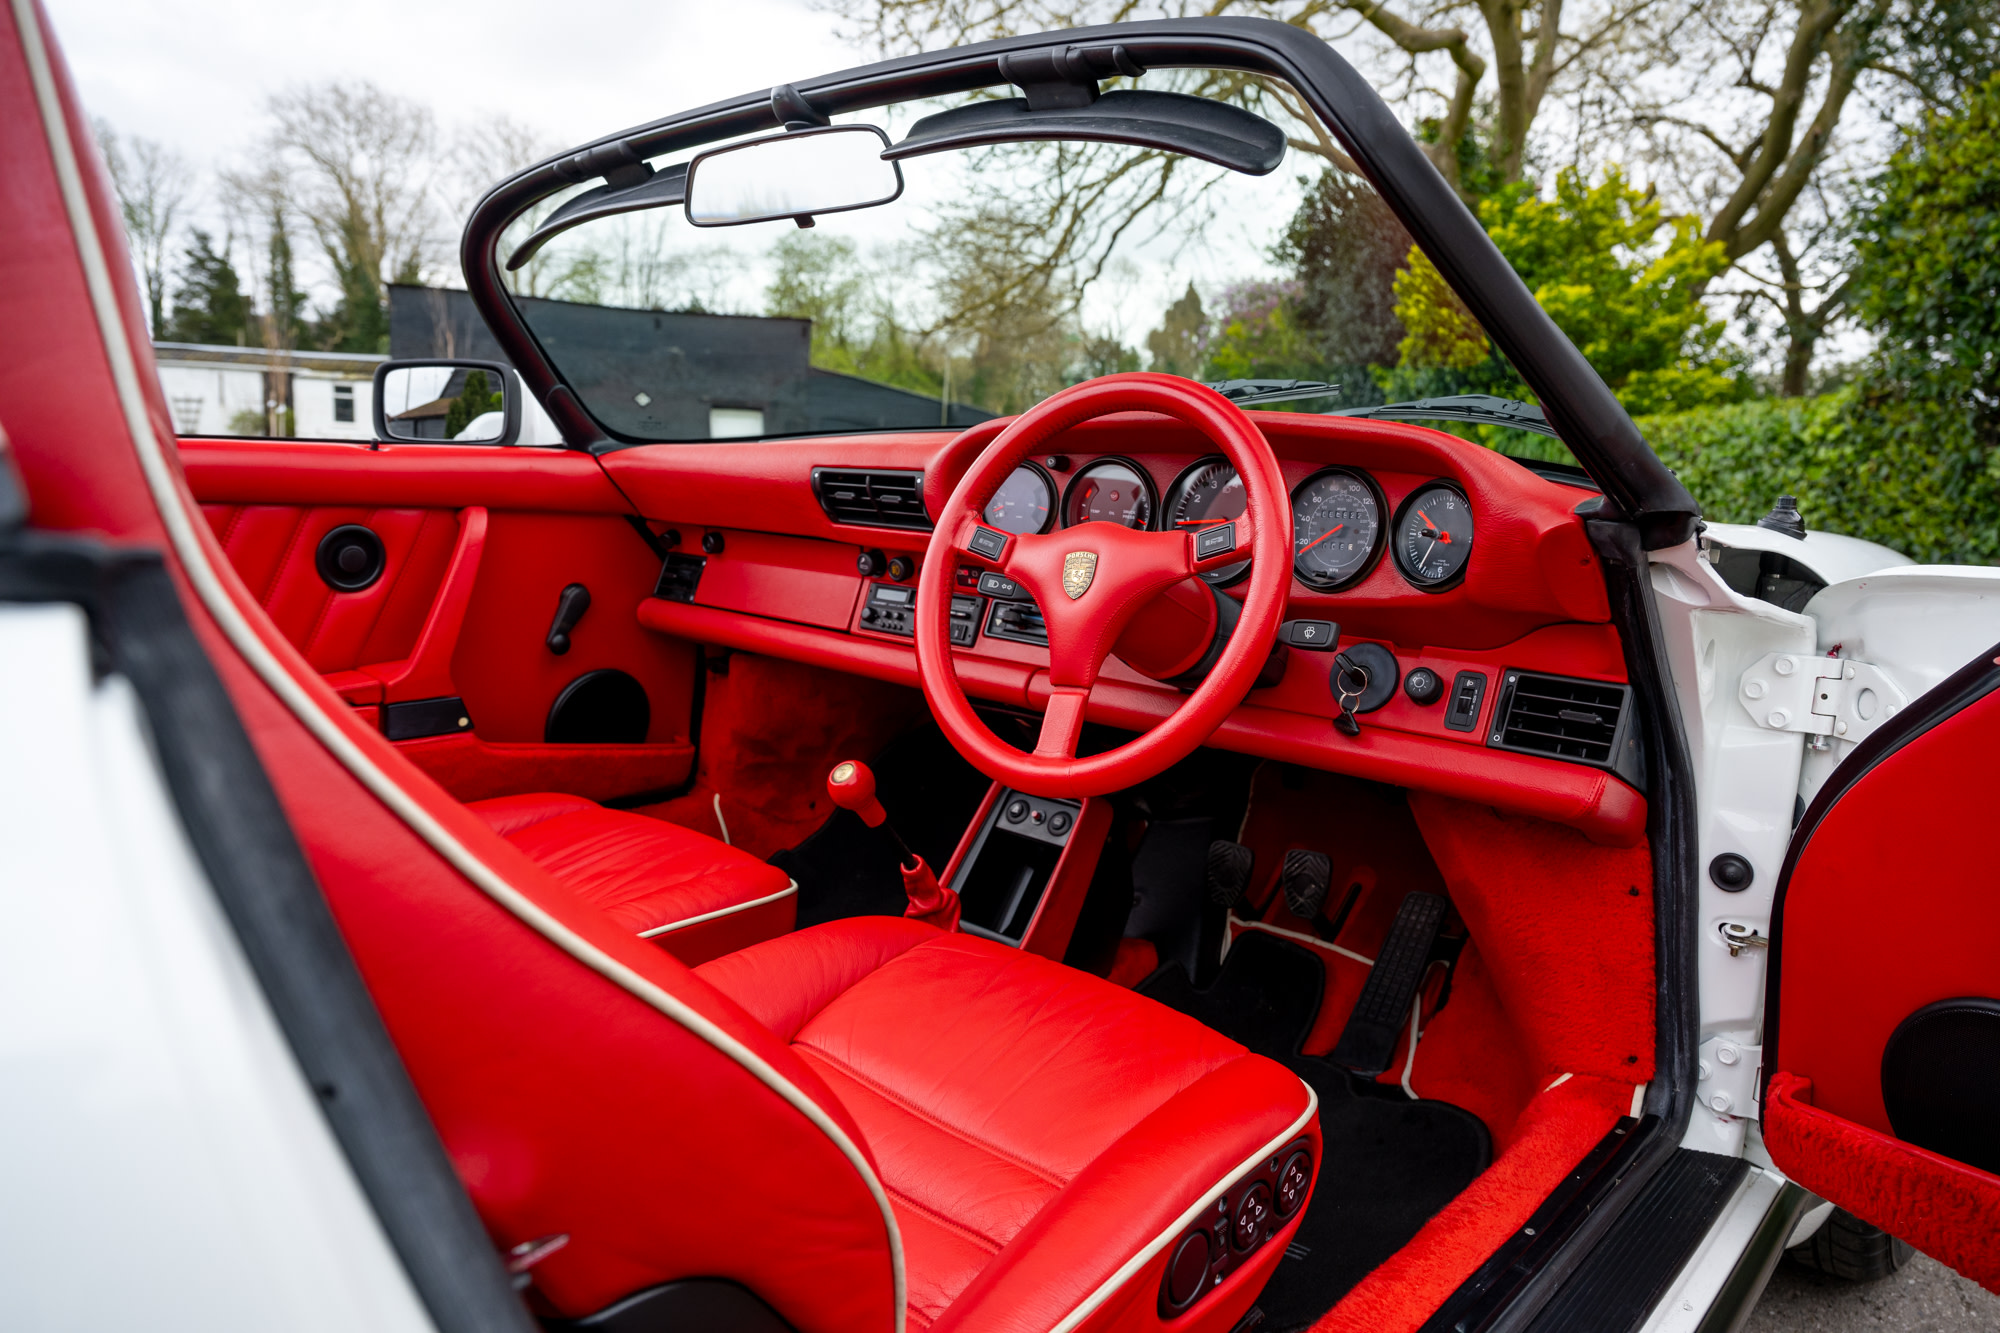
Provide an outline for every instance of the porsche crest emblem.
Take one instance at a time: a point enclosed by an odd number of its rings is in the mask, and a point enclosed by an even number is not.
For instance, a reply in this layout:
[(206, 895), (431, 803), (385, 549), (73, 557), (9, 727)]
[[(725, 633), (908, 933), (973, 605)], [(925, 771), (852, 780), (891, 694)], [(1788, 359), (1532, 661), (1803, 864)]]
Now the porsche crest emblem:
[(1064, 591), (1071, 600), (1079, 599), (1091, 586), (1098, 560), (1095, 552), (1079, 551), (1069, 553), (1064, 557), (1062, 581)]

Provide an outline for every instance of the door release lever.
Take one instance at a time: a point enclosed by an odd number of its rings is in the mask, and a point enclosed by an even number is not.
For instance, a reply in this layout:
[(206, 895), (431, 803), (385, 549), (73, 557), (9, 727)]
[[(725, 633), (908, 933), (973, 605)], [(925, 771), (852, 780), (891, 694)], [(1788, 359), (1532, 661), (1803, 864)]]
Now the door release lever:
[(555, 655), (565, 655), (570, 649), (572, 631), (590, 606), (591, 598), (588, 589), (580, 583), (572, 583), (564, 588), (559, 596), (558, 606), (545, 641), (547, 649)]

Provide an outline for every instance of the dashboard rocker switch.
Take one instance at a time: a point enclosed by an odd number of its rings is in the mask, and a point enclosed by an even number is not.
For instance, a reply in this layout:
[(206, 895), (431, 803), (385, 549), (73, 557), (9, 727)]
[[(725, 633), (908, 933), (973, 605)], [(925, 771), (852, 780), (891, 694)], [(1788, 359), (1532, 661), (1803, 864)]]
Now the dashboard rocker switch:
[(1294, 620), (1285, 622), (1281, 627), (1278, 641), (1290, 646), (1311, 651), (1331, 651), (1337, 647), (1339, 636), (1339, 625), (1335, 622), (1319, 620)]

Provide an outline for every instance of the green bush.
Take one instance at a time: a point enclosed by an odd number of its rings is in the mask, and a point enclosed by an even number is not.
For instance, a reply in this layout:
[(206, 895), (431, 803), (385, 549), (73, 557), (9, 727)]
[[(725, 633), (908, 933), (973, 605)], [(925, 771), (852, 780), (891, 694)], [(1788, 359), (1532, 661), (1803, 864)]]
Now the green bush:
[(1808, 527), (1872, 540), (1926, 563), (2000, 564), (2000, 451), (1986, 445), (1965, 407), (1849, 388), (1817, 398), (1757, 400), (1638, 419), (1639, 429), (1657, 453), (1677, 474), (1713, 521), (1753, 523), (1782, 492), (1796, 495)]

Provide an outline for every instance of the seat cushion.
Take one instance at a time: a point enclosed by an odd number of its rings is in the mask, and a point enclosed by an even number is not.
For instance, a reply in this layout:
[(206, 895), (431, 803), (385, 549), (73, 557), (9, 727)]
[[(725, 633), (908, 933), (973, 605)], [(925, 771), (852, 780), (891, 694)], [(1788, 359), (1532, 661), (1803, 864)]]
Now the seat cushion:
[(807, 929), (707, 964), (697, 972), (786, 1041), (833, 1088), (862, 1130), (902, 1229), (911, 1326), (1045, 1328), (1061, 1320), (1146, 1246), (1184, 1225), (1183, 1214), (1235, 1168), (1316, 1133), (1311, 1093), (1294, 1075), (1180, 1013), (1088, 974), (979, 938), (892, 918), (856, 918)]
[(564, 884), (628, 930), (657, 942), (690, 966), (791, 930), (796, 915), (796, 887), (784, 871), (714, 838), (663, 820), (605, 808), (575, 795), (540, 793), (469, 803), (490, 826)]

